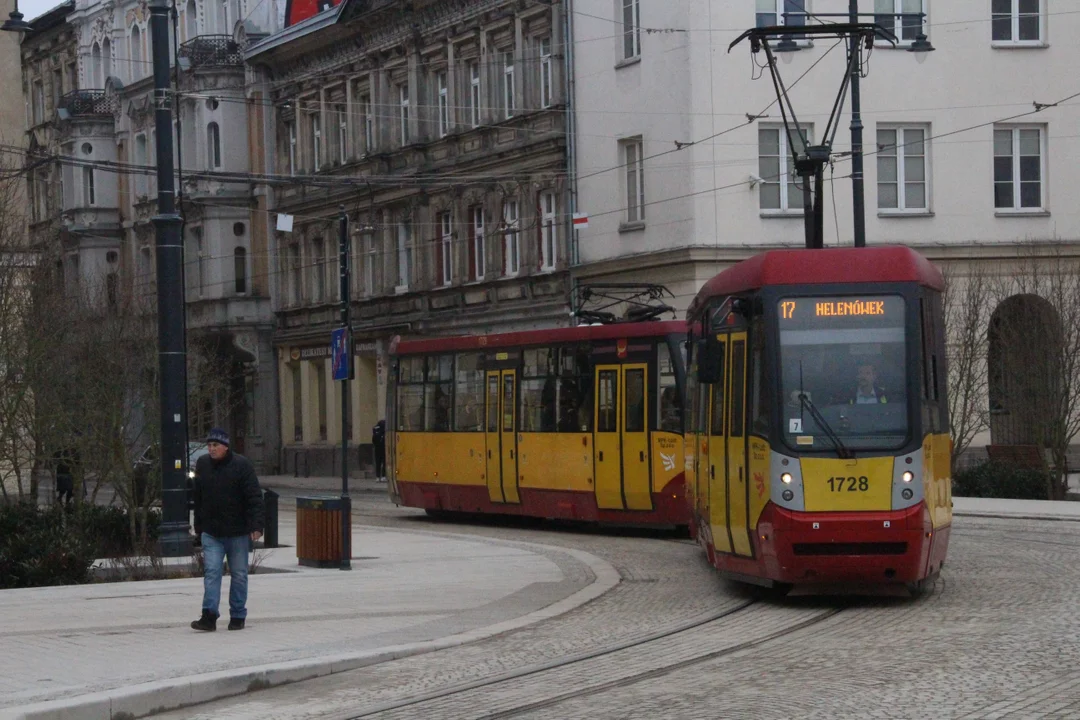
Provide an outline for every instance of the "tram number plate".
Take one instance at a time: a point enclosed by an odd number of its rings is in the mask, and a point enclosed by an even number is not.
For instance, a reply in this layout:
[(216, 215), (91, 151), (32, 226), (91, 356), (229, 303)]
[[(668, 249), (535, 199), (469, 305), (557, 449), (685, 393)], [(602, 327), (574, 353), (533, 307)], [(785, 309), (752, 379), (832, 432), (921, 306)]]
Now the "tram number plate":
[(837, 492), (865, 492), (869, 490), (869, 479), (865, 476), (853, 477), (855, 476), (844, 477), (830, 477), (827, 481), (832, 491)]

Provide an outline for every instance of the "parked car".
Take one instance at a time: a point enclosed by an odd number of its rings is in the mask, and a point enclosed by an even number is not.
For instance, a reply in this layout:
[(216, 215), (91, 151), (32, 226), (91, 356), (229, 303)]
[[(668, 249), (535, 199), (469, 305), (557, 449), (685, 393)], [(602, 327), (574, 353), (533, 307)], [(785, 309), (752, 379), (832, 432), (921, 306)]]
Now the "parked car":
[[(133, 474), (134, 484), (136, 491), (136, 499), (141, 501), (145, 490), (147, 480), (152, 469), (157, 467), (159, 461), (158, 444), (154, 443), (144, 448), (134, 463)], [(190, 494), (193, 484), (195, 464), (199, 457), (209, 453), (205, 443), (200, 441), (189, 441), (188, 446), (187, 473), (187, 487)]]

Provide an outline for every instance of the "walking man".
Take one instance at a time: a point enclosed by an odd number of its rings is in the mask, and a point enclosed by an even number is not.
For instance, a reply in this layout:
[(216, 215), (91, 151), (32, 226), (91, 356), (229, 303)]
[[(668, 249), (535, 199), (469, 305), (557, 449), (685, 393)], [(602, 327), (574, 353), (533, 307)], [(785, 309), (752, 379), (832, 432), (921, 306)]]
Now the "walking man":
[(376, 482), (386, 482), (385, 441), (385, 420), (380, 419), (372, 429), (372, 442), (374, 455)]
[(249, 561), (248, 556), (252, 543), (260, 539), (264, 528), (263, 500), (258, 480), (251, 464), (246, 458), (230, 451), (228, 434), (220, 428), (213, 428), (207, 438), (207, 454), (197, 459), (193, 491), (195, 533), (201, 537), (204, 563), (204, 592), (201, 618), (191, 623), (193, 630), (214, 631), (219, 613), (220, 595), (224, 562), (227, 556), (230, 573), (229, 609), (230, 615), (229, 630), (241, 630), (245, 627)]

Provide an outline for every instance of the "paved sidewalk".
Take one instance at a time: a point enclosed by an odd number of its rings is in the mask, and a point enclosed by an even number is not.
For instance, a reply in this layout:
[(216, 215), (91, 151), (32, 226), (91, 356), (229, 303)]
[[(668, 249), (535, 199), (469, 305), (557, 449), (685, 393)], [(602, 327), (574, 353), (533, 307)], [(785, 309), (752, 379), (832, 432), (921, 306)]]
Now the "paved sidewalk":
[[(247, 630), (227, 633), (227, 587), (223, 586), (222, 619), (217, 633), (199, 633), (187, 627), (200, 611), (202, 578), (0, 591), (0, 718), (103, 720), (125, 712), (130, 717), (246, 692), (250, 689), (326, 675), (405, 656), (466, 643), (557, 615), (594, 599), (619, 583), (616, 569), (589, 553), (533, 544), (355, 526), (353, 571), (299, 567), (292, 546), (271, 550), (262, 567), (278, 571), (251, 575)], [(295, 544), (295, 519), (283, 514), (280, 529), (282, 543)]]
[(954, 514), (958, 516), (987, 517), (996, 517), (1018, 519), (1060, 520), (1080, 521), (1080, 502), (1072, 501), (1051, 501), (953, 497)]

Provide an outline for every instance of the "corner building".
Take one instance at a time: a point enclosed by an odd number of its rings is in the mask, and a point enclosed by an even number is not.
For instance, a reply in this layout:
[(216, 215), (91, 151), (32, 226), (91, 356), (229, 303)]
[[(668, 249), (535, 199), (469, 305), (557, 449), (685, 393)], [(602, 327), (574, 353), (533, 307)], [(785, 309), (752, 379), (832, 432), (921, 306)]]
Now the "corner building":
[(571, 233), (566, 175), (565, 6), (561, 3), (513, 3), (502, 0), (403, 3), (395, 0), (344, 0), (340, 5), (299, 21), (247, 49), (249, 108), (260, 131), (265, 184), (257, 190), (271, 232), (280, 397), (283, 473), (316, 474), (340, 473), (341, 391), (331, 379), (330, 332), (340, 324), (339, 217), (342, 206), (348, 212), (355, 378), (351, 384), (350, 443), (360, 446), (360, 465), (371, 463), (370, 428), (384, 415), (389, 346), (393, 338), (490, 333), (569, 325), (567, 236)]

